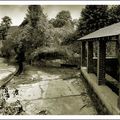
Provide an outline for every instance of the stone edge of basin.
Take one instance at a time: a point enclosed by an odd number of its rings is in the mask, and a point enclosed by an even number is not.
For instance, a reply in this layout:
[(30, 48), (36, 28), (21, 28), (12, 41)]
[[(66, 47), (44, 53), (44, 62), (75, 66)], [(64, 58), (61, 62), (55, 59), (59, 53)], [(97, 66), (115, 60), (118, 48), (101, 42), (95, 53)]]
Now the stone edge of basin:
[(17, 71), (17, 67), (15, 65), (15, 71), (10, 73), (10, 74), (1, 80), (2, 82), (0, 86), (1, 89), (3, 87), (13, 78)]
[(99, 86), (97, 83), (97, 77), (93, 74), (88, 74), (86, 70), (82, 69), (81, 68), (81, 73), (89, 85), (93, 90), (93, 91), (98, 97), (102, 103), (106, 108), (109, 112), (109, 114), (116, 115), (120, 115), (120, 110), (118, 109), (117, 104), (118, 97), (110, 88), (105, 85)]

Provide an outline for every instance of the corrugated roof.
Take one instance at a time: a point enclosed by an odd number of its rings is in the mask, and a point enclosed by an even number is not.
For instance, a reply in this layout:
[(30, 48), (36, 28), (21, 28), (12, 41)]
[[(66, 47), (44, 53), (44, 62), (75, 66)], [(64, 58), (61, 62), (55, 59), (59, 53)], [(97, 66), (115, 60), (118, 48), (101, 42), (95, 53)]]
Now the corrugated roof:
[(85, 40), (95, 38), (105, 37), (110, 36), (115, 36), (120, 34), (120, 22), (118, 23), (116, 23), (106, 27), (100, 29), (87, 35), (83, 37), (78, 39), (79, 40)]

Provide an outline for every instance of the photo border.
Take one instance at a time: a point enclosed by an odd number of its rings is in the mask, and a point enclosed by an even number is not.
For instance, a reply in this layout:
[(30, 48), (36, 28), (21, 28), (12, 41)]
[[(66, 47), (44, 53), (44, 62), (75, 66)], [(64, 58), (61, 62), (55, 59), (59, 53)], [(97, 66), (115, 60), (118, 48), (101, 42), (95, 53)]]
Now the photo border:
[[(96, 0), (98, 1), (82, 0), (83, 1), (76, 0), (72, 1), (74, 0), (69, 0), (63, 1), (65, 0), (58, 1), (54, 0), (50, 1), (52, 0), (40, 0), (42, 1), (36, 0), (28, 0), (24, 1), (24, 0), (19, 1), (15, 0), (16, 1), (6, 0), (2, 1), (0, 0), (0, 5), (32, 5), (30, 4), (39, 5), (120, 5), (120, 1), (118, 0), (114, 1), (112, 0), (106, 1)], [(43, 119), (47, 120), (49, 119), (56, 120), (54, 119), (61, 120), (68, 119), (70, 120), (79, 119), (83, 120), (82, 119), (86, 120), (84, 119), (91, 120), (104, 120), (102, 119), (109, 120), (120, 120), (120, 115), (45, 115), (47, 116), (43, 115), (15, 115), (0, 115), (0, 119), (8, 120), (8, 119), (12, 120), (15, 119), (13, 120), (17, 119), (15, 120), (23, 119), (21, 120), (27, 119), (31, 120), (38, 119)]]

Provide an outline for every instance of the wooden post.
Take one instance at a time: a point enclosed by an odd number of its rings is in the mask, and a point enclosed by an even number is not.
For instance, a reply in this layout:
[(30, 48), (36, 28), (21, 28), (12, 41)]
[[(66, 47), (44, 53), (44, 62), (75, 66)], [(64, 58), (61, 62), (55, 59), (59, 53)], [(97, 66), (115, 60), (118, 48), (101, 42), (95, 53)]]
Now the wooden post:
[(85, 67), (86, 65), (85, 60), (86, 62), (86, 55), (85, 51), (86, 51), (85, 47), (86, 43), (87, 42), (83, 41), (81, 43), (81, 67)]
[(87, 44), (87, 72), (89, 73), (93, 73), (93, 66), (94, 68), (93, 63), (93, 41), (88, 41)]
[(106, 52), (106, 42), (102, 39), (101, 38), (98, 42), (98, 46), (97, 55), (98, 53), (97, 62), (97, 72), (98, 84), (100, 85), (105, 84), (105, 66)]

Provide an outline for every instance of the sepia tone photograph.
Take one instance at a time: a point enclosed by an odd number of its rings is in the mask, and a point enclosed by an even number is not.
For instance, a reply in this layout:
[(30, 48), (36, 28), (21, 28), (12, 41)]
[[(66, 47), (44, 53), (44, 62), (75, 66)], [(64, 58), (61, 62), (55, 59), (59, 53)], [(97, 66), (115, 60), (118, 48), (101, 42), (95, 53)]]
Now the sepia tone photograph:
[(120, 5), (39, 5), (29, 5), (0, 5), (0, 115), (75, 115), (120, 115), (120, 43)]

